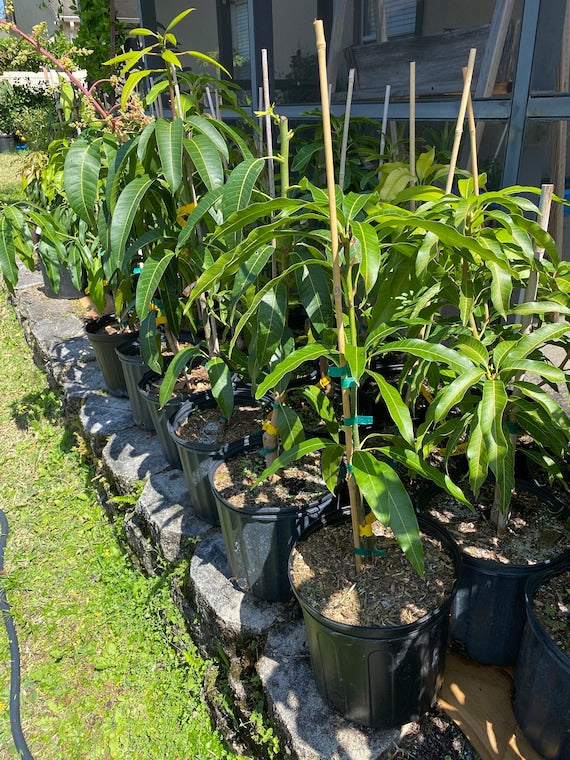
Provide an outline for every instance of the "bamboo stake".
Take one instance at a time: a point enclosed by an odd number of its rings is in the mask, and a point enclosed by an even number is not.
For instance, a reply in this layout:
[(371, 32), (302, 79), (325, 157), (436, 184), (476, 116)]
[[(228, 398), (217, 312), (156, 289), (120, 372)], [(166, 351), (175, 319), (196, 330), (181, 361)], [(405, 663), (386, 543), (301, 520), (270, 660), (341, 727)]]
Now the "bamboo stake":
[(450, 163), (449, 172), (445, 192), (447, 193), (451, 192), (456, 164), (460, 145), (468, 99), (472, 81), (474, 65), (476, 53), (476, 49), (472, 48), (470, 51), (460, 107), (456, 126), (455, 137)]
[(213, 118), (216, 118), (216, 112), (212, 98), (211, 92), (209, 87), (207, 84), (205, 87), (205, 92), (211, 114)]
[[(410, 63), (410, 104), (409, 127), (409, 161), (410, 173), (414, 179), (415, 185), (416, 171), (416, 106), (415, 102), (416, 86), (416, 75), (415, 60)], [(415, 212), (415, 200), (410, 201), (410, 210)]]
[[(554, 188), (554, 184), (543, 184), (541, 188), (541, 194), (539, 204), (539, 211), (540, 213), (538, 221), (540, 228), (546, 231), (549, 224)], [(524, 303), (535, 301), (537, 296), (538, 282), (538, 272), (534, 268), (530, 273), (529, 278), (524, 296)], [(532, 324), (532, 315), (524, 315), (521, 319), (521, 333), (530, 333)], [(539, 262), (542, 260), (544, 253), (544, 248), (535, 245), (534, 252), (535, 259)]]
[(269, 179), (269, 191), (271, 198), (275, 197), (274, 169), (273, 154), (273, 148), (272, 129), (270, 111), (270, 103), (269, 80), (268, 66), (267, 49), (263, 48), (261, 51), (262, 59), (263, 86), (264, 104), (265, 126), (267, 153), (269, 159), (268, 163)]
[[(479, 196), (478, 162), (477, 149), (477, 133), (471, 94), (469, 90), (467, 104), (467, 110), (469, 127), (472, 171), (474, 194)], [(467, 69), (463, 67), (463, 76), (465, 81), (467, 74)]]
[(340, 165), (339, 174), (339, 184), (342, 190), (344, 190), (344, 185), (347, 149), (350, 119), (350, 115), (352, 100), (354, 83), (355, 69), (351, 68), (349, 72), (344, 122)]
[[(388, 113), (389, 103), (390, 99), (391, 85), (387, 84), (385, 89), (385, 93), (383, 113), (381, 131), (380, 144), (380, 148), (379, 171), (384, 163), (384, 155), (386, 139), (386, 132)], [(379, 172), (379, 180), (380, 178), (380, 170)]]
[[(326, 64), (326, 45), (322, 20), (316, 19), (314, 23), (319, 70), (320, 93), (322, 105), (323, 132), (330, 220), (333, 291), (338, 339), (338, 346), (341, 366), (346, 366), (345, 351), (345, 341), (341, 276), (339, 257), (339, 246), (336, 205), (334, 168)], [(363, 520), (361, 519), (358, 492), (354, 479), (349, 472), (348, 483), (350, 498), (353, 538), (353, 542), (356, 549), (360, 547), (360, 533), (359, 526)], [(352, 425), (345, 425), (345, 450), (348, 463), (351, 462), (353, 450)], [(347, 388), (342, 388), (343, 417), (348, 421), (352, 415), (349, 392)], [(360, 556), (355, 554), (356, 569), (360, 571), (362, 564)]]

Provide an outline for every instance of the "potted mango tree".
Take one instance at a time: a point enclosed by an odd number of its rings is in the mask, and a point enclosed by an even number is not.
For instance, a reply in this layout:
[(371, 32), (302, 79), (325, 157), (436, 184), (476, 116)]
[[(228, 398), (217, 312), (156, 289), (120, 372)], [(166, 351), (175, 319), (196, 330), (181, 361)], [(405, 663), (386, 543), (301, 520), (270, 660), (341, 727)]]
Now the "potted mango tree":
[[(533, 487), (516, 481), (516, 448), (530, 452), (534, 462), (551, 468), (567, 460), (570, 435), (570, 419), (552, 389), (566, 382), (566, 373), (549, 359), (549, 347), (561, 346), (567, 356), (570, 334), (564, 317), (569, 314), (568, 289), (553, 240), (525, 213), (540, 211), (526, 196), (537, 189), (513, 188), (479, 194), (465, 181), (457, 197), (432, 189), (417, 213), (428, 217), (429, 242), (434, 253), (425, 270), (434, 283), (430, 301), (439, 315), (419, 336), (396, 341), (391, 348), (410, 354), (405, 380), (412, 402), (424, 388), (434, 396), (418, 434), (426, 450), (439, 449), (446, 463), (461, 458), (466, 464), (465, 480), (477, 510), (470, 514), (454, 501), (435, 497), (428, 510), (449, 526), (463, 546), (464, 571), (452, 615), (452, 636), (465, 654), (484, 663), (515, 664), (524, 623), (524, 586), (528, 577), (559, 561), (570, 550), (570, 534), (557, 515), (561, 505), (547, 495), (536, 495)], [(436, 226), (441, 224), (463, 235), (462, 242), (446, 242)], [(550, 321), (553, 312), (562, 316), (562, 321)]]

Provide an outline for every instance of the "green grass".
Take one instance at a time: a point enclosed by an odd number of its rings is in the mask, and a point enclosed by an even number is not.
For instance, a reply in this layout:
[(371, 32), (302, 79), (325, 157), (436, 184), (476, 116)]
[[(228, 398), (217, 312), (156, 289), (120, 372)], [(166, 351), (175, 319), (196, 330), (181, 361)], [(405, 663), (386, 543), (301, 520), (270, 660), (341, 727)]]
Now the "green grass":
[(25, 151), (14, 153), (0, 154), (0, 203), (9, 203), (23, 198), (24, 196), (21, 186), (21, 172), (26, 159)]
[[(202, 659), (185, 631), (180, 615), (169, 595), (169, 575), (149, 579), (134, 570), (119, 541), (115, 527), (107, 520), (96, 498), (90, 467), (80, 454), (73, 432), (61, 424), (60, 398), (48, 387), (45, 376), (34, 366), (15, 316), (2, 293), (0, 297), (0, 410), (0, 460), (2, 467), (0, 506), (9, 518), (10, 530), (2, 583), (7, 592), (17, 626), (22, 658), (22, 726), (32, 755), (39, 760), (122, 760), (170, 760), (186, 758), (233, 758), (211, 726), (203, 698), (204, 683), (211, 680), (213, 664)], [(9, 727), (9, 653), (5, 632), (0, 628), (0, 758), (17, 758)]]

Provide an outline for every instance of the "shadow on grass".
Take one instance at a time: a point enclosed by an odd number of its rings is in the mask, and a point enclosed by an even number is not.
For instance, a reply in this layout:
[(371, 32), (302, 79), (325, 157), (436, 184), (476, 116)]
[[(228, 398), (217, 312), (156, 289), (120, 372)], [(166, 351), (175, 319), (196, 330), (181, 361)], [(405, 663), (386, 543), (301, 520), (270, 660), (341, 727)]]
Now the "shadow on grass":
[(13, 420), (19, 429), (24, 430), (30, 430), (37, 426), (38, 422), (45, 421), (54, 424), (60, 423), (62, 416), (62, 412), (60, 395), (54, 391), (48, 388), (37, 392), (28, 393), (17, 400), (11, 403), (11, 411)]

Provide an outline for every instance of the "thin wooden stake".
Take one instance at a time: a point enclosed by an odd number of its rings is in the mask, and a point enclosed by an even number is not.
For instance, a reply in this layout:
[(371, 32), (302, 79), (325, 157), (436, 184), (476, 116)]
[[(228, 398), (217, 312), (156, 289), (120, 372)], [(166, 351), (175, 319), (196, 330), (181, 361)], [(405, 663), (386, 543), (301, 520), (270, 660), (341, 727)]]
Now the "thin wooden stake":
[(476, 53), (476, 48), (470, 50), (466, 74), (464, 80), (464, 87), (456, 126), (455, 137), (450, 161), (449, 172), (445, 192), (447, 193), (451, 192), (463, 129), (468, 98), (470, 91)]
[(349, 72), (345, 110), (341, 156), (339, 174), (339, 185), (344, 191), (344, 183), (349, 130), (351, 105), (352, 103), (353, 89), (354, 85), (355, 69), (351, 68)]
[[(479, 195), (478, 163), (477, 148), (477, 133), (471, 94), (470, 90), (468, 94), (467, 107), (470, 139), (471, 159), (471, 166), (472, 170), (474, 194)], [(463, 67), (463, 72), (464, 82), (467, 75), (467, 69)]]
[[(385, 93), (380, 141), (380, 148), (379, 171), (384, 163), (384, 155), (386, 139), (386, 133), (391, 87), (388, 83), (385, 89)], [(380, 170), (379, 172), (379, 179), (380, 177)]]
[[(415, 102), (416, 88), (416, 75), (415, 60), (410, 63), (410, 105), (409, 128), (409, 161), (410, 173), (414, 179), (415, 185), (416, 171), (416, 106)], [(410, 210), (415, 211), (415, 201), (410, 200)]]
[[(323, 133), (330, 221), (333, 288), (337, 333), (337, 341), (341, 366), (345, 366), (345, 342), (342, 288), (339, 255), (339, 246), (335, 189), (335, 180), (333, 156), (326, 60), (326, 45), (322, 20), (316, 19), (314, 23), (319, 69), (320, 92), (322, 107)], [(360, 548), (360, 527), (361, 520), (358, 492), (353, 476), (349, 475), (348, 484), (350, 499), (354, 549)], [(351, 463), (353, 448), (352, 427), (345, 424), (345, 450), (348, 463)], [(352, 416), (350, 397), (348, 389), (342, 388), (343, 417), (348, 421)], [(355, 568), (360, 571), (362, 564), (361, 557), (355, 553)]]
[[(554, 184), (543, 184), (541, 188), (541, 194), (539, 204), (539, 213), (538, 224), (545, 232), (548, 228), (552, 203), (552, 198), (554, 191)], [(529, 275), (529, 278), (524, 296), (524, 303), (533, 302), (536, 300), (538, 287), (538, 273), (536, 269), (532, 269)], [(522, 316), (521, 325), (521, 333), (530, 333), (532, 326), (532, 315), (526, 314)], [(542, 260), (544, 253), (544, 248), (538, 247), (535, 243), (534, 252), (535, 259), (539, 262)]]
[[(273, 152), (273, 142), (270, 109), (269, 75), (268, 68), (267, 48), (261, 49), (262, 61), (263, 87), (265, 120), (265, 129), (268, 163), (268, 172), (269, 192), (270, 198), (275, 198), (275, 182)], [(277, 277), (277, 262), (275, 241), (273, 241), (272, 268), (272, 278)]]

